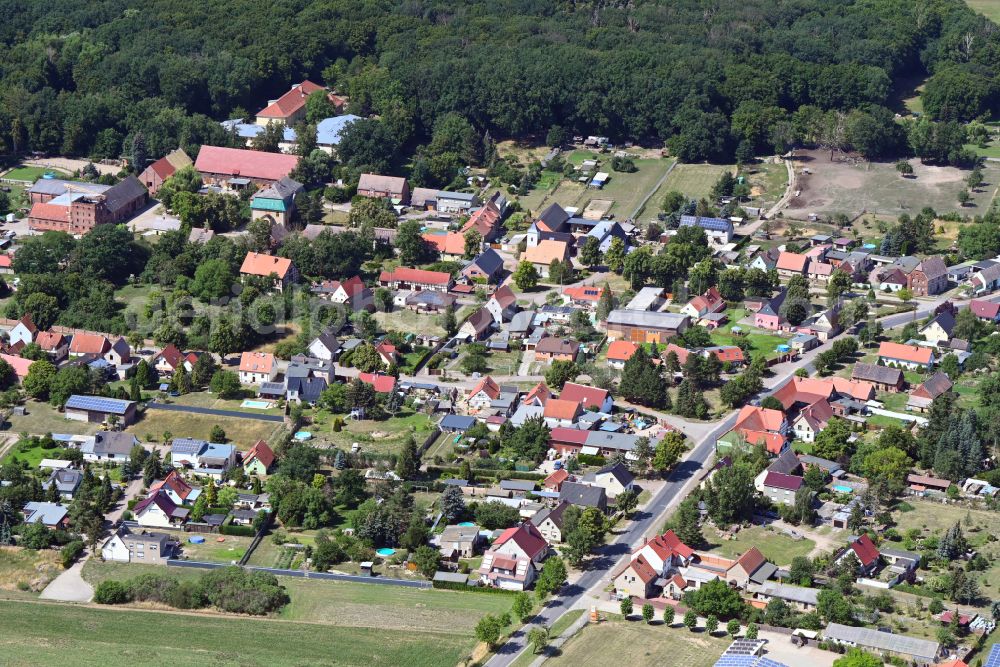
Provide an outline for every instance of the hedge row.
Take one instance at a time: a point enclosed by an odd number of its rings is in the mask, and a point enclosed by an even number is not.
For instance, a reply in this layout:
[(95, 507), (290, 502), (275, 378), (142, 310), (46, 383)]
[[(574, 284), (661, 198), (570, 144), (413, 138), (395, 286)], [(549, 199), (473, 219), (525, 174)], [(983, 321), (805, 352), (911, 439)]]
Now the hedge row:
[(255, 536), (257, 531), (252, 526), (232, 525), (222, 525), (220, 528), (220, 533), (226, 535), (250, 537)]
[(433, 588), (490, 594), (499, 595), (516, 595), (517, 591), (483, 586), (473, 586), (456, 582), (433, 581), (432, 584)]

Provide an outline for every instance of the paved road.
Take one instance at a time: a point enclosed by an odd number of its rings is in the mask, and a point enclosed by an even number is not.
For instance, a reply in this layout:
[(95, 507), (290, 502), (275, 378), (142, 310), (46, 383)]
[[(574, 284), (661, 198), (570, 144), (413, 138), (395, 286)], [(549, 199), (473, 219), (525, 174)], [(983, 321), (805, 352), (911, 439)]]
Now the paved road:
[[(904, 326), (911, 321), (923, 319), (929, 315), (940, 305), (946, 301), (950, 301), (960, 310), (968, 307), (970, 300), (964, 299), (955, 299), (947, 297), (939, 297), (931, 301), (918, 301), (916, 311), (886, 316), (879, 319), (884, 328), (888, 329), (900, 326)], [(1000, 293), (996, 294), (979, 297), (979, 300), (994, 302), (1000, 301)]]

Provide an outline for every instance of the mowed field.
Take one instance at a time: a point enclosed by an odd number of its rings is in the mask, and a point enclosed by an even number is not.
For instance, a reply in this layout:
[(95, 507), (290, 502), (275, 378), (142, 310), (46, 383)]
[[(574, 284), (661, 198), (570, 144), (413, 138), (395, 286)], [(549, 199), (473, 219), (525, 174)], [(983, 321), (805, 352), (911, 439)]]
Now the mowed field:
[(580, 665), (627, 665), (634, 667), (672, 665), (687, 667), (711, 667), (732, 641), (727, 637), (712, 637), (703, 632), (693, 633), (682, 627), (666, 628), (662, 624), (650, 625), (641, 622), (609, 621), (595, 625), (589, 625), (562, 646), (560, 655), (546, 662), (553, 667), (568, 667)]
[[(241, 642), (226, 642), (240, 654), (220, 659), (210, 651), (201, 658), (186, 656), (183, 664), (296, 665), (330, 664), (339, 665), (378, 665), (451, 666), (470, 653), (475, 645), (474, 628), (479, 619), (487, 613), (500, 614), (511, 610), (512, 598), (508, 596), (342, 582), (322, 581), (279, 577), (291, 600), (273, 619), (245, 619), (206, 613), (191, 616), (165, 612), (156, 615), (155, 624), (162, 629), (167, 642), (171, 634), (185, 631), (187, 619), (194, 620), (212, 630), (205, 635), (185, 640), (183, 645), (216, 646), (220, 636), (234, 637), (249, 634), (267, 636), (266, 644), (298, 644), (300, 636), (312, 634), (311, 651), (291, 652), (285, 658), (266, 651), (258, 655), (255, 648), (244, 651)], [(125, 579), (148, 573), (168, 574), (183, 580), (193, 580), (204, 574), (204, 570), (87, 561), (82, 576), (93, 585), (107, 579)], [(95, 634), (94, 643), (114, 642), (100, 634), (106, 627), (102, 625)], [(114, 624), (125, 620), (109, 620), (107, 630), (114, 637)], [(352, 643), (350, 651), (341, 652), (339, 647)], [(149, 648), (155, 653), (160, 645), (153, 641)], [(108, 665), (128, 664), (123, 660)], [(56, 664), (40, 661), (34, 664)], [(0, 618), (5, 613), (0, 605)]]
[(684, 164), (678, 163), (673, 168), (663, 183), (652, 197), (646, 209), (646, 213), (651, 213), (659, 209), (663, 199), (667, 192), (674, 191), (680, 192), (690, 199), (708, 198), (712, 187), (724, 171), (734, 172), (734, 167), (730, 165), (698, 164)]
[(271, 440), (276, 432), (283, 427), (281, 423), (239, 418), (160, 410), (147, 409), (137, 422), (124, 430), (134, 434), (141, 440), (147, 440), (147, 434), (160, 441), (166, 431), (174, 436), (210, 440), (213, 427), (218, 425), (225, 431), (228, 441), (242, 451), (247, 451), (258, 439)]
[(831, 163), (828, 151), (796, 151), (795, 166), (799, 195), (792, 198), (784, 212), (784, 218), (804, 220), (811, 214), (822, 216), (844, 213), (852, 218), (864, 212), (897, 216), (903, 213), (916, 214), (926, 205), (941, 213), (956, 211), (969, 216), (985, 214), (1000, 183), (1000, 168), (988, 162), (983, 168), (984, 182), (976, 191), (970, 193), (973, 201), (962, 207), (957, 200), (958, 193), (967, 188), (965, 181), (969, 172), (957, 168), (926, 165), (915, 159), (910, 160), (915, 178), (903, 178), (896, 172), (894, 163), (867, 163), (861, 160), (854, 164), (839, 158)]
[(974, 10), (984, 15), (995, 23), (1000, 24), (1000, 0), (966, 0), (966, 4), (970, 6)]
[(470, 635), (445, 632), (398, 632), (385, 625), (378, 627), (356, 627), (221, 616), (198, 613), (182, 613), (120, 608), (83, 607), (52, 603), (0, 600), (4, 631), (0, 636), (0, 662), (9, 667), (44, 665), (51, 667), (75, 666), (138, 667), (168, 664), (255, 667), (274, 667), (312, 665), (440, 667), (455, 665), (471, 648), (474, 641)]

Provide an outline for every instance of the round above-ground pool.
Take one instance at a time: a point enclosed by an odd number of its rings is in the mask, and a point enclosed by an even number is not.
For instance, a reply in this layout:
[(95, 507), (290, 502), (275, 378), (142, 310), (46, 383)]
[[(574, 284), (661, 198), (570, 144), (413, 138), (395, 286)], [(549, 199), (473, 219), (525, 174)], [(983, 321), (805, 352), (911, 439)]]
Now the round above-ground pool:
[(834, 490), (841, 493), (853, 493), (853, 488), (845, 485), (836, 485), (832, 486), (833, 491)]
[(193, 536), (188, 539), (189, 543), (196, 544), (201, 544), (205, 542), (205, 538), (201, 536)]
[(311, 432), (305, 431), (299, 431), (294, 434), (294, 439), (302, 441), (311, 439), (312, 435)]
[(476, 524), (473, 522), (465, 521), (467, 522), (462, 522), (458, 524), (459, 526), (464, 527), (474, 527)]
[(377, 554), (384, 557), (389, 557), (395, 554), (395, 549), (389, 548), (381, 548), (376, 550)]

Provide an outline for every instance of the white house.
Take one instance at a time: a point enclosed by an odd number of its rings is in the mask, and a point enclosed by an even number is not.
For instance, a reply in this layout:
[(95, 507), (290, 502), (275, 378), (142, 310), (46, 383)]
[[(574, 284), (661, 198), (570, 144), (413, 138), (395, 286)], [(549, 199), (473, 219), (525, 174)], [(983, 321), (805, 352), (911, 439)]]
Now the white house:
[(595, 473), (584, 477), (585, 482), (594, 486), (598, 486), (604, 489), (608, 498), (612, 499), (624, 492), (634, 488), (634, 478), (625, 465), (617, 463), (602, 468)]
[(470, 391), (467, 398), (469, 408), (477, 411), (486, 408), (490, 406), (493, 400), (499, 398), (501, 392), (499, 386), (490, 376), (486, 376), (479, 381)]
[(694, 550), (680, 540), (671, 529), (662, 534), (648, 540), (632, 553), (633, 560), (639, 556), (643, 557), (656, 572), (660, 576), (664, 576), (675, 567), (683, 567), (689, 564), (694, 554)]
[(9, 341), (12, 346), (20, 342), (26, 345), (33, 342), (38, 331), (30, 315), (26, 314), (16, 323), (9, 333)]
[(187, 467), (197, 474), (221, 478), (224, 473), (235, 465), (236, 455), (236, 449), (233, 445), (209, 442), (201, 440), (186, 438), (176, 438), (172, 441), (171, 454), (171, 462), (176, 467)]
[(165, 528), (181, 524), (185, 521), (188, 515), (188, 510), (177, 506), (163, 490), (158, 490), (132, 508), (136, 522), (142, 526)]
[(538, 571), (549, 552), (549, 545), (535, 526), (528, 521), (518, 526), (505, 530), (484, 555), (483, 560), (478, 572), (483, 583), (510, 590), (526, 590), (534, 582)]
[(132, 532), (123, 526), (108, 539), (101, 547), (102, 558), (106, 561), (121, 562), (164, 563), (172, 554), (173, 548), (169, 536), (163, 533), (156, 533), (144, 531)]
[(277, 366), (273, 354), (260, 352), (242, 352), (239, 369), (239, 378), (242, 385), (256, 385), (273, 381), (277, 374)]
[(339, 353), (341, 346), (336, 337), (330, 333), (322, 333), (311, 342), (308, 348), (309, 356), (326, 361), (332, 361)]

